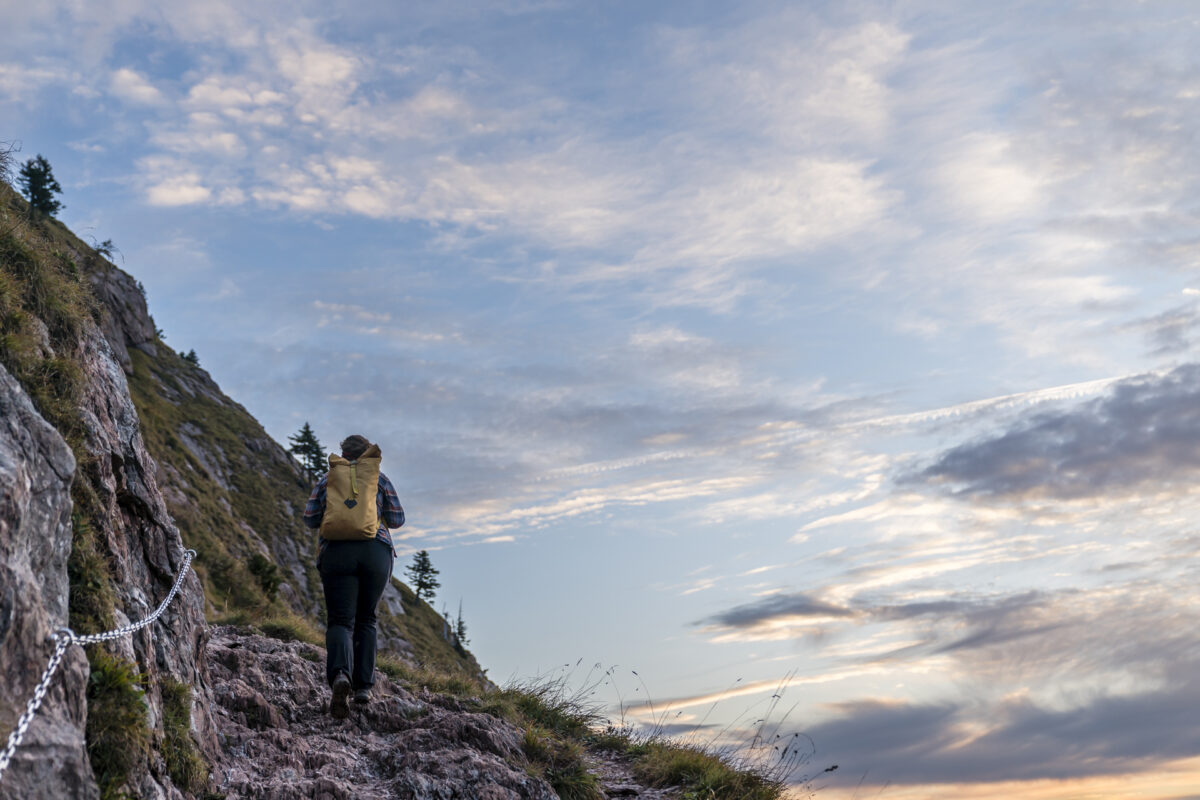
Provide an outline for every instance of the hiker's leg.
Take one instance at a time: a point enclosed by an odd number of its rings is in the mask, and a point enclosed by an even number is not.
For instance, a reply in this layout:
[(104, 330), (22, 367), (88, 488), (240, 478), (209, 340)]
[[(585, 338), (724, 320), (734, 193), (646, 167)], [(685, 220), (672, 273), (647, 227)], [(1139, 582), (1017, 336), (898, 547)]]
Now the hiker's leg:
[(325, 596), (327, 615), (326, 645), (327, 653), (327, 682), (331, 685), (339, 671), (352, 676), (352, 635), (359, 585), (354, 555), (347, 546), (352, 542), (329, 542), (320, 559), (320, 570)]
[(362, 543), (364, 547), (360, 565), (358, 595), (353, 638), (354, 648), (354, 665), (353, 682), (355, 690), (373, 687), (377, 640), (377, 622), (376, 611), (377, 605), (391, 577), (392, 557), (390, 548), (382, 542), (373, 540)]

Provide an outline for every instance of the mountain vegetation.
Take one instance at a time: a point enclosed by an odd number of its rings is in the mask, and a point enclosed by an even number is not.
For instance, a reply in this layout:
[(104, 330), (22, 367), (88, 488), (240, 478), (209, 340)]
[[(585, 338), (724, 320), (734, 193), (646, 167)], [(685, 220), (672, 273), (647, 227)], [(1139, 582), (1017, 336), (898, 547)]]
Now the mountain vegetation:
[(289, 437), (290, 446), (287, 450), (298, 459), (310, 482), (314, 482), (328, 470), (328, 454), (317, 438), (308, 421), (306, 420), (298, 433)]
[(436, 591), (441, 585), (437, 578), (440, 573), (434, 566), (427, 550), (420, 550), (414, 555), (413, 562), (404, 570), (418, 598), (431, 602), (436, 596)]
[[(312, 533), (299, 520), (314, 477), (242, 407), (226, 396), (193, 356), (165, 346), (138, 283), (48, 214), (30, 215), (30, 204), (0, 183), (0, 390), (11, 377), (64, 449), (40, 480), (57, 481), (66, 504), (60, 507), (64, 591), (37, 588), (52, 579), (53, 551), (30, 570), (30, 554), (0, 549), (0, 577), (24, 576), (12, 613), (30, 616), (0, 650), (0, 734), (8, 734), (16, 719), (8, 712), (32, 692), (28, 664), (44, 657), (46, 631), (65, 620), (79, 634), (109, 630), (147, 614), (179, 572), (181, 547), (195, 549), (194, 572), (167, 616), (139, 634), (69, 652), (43, 716), (59, 744), (45, 764), (20, 762), (25, 775), (5, 774), (3, 791), (30, 797), (76, 796), (109, 800), (137, 797), (215, 798), (230, 790), (243, 796), (279, 796), (300, 744), (314, 736), (337, 745), (327, 714), (320, 713), (323, 604)], [(656, 738), (604, 728), (598, 713), (550, 685), (495, 687), (468, 649), (462, 611), (454, 623), (428, 605), (439, 585), (428, 552), (420, 551), (412, 568), (413, 588), (393, 579), (379, 607), (380, 668), (389, 703), (370, 706), (353, 737), (375, 737), (393, 747), (372, 765), (352, 753), (337, 768), (367, 770), (347, 783), (325, 785), (330, 797), (384, 797), (408, 780), (413, 797), (435, 797), (454, 781), (470, 797), (481, 781), (509, 781), (523, 797), (601, 799), (614, 778), (600, 779), (598, 764), (653, 785), (678, 787), (680, 798), (776, 798), (783, 782)], [(277, 759), (281, 773), (234, 773), (246, 762), (233, 745)], [(382, 795), (357, 793), (357, 782), (391, 775)], [(21, 423), (5, 435), (32, 436), (32, 425)], [(21, 440), (26, 452), (47, 452), (48, 445)], [(59, 619), (49, 606), (59, 596), (68, 598)], [(480, 764), (449, 776), (449, 764)], [(38, 504), (50, 504), (50, 486), (44, 486)], [(4, 509), (36, 507), (14, 501)], [(36, 529), (35, 543), (50, 534)]]
[(28, 208), (31, 215), (35, 212), (51, 217), (63, 208), (63, 204), (55, 197), (62, 193), (62, 187), (54, 177), (51, 165), (41, 154), (23, 164), (19, 172), (19, 184), (29, 204)]

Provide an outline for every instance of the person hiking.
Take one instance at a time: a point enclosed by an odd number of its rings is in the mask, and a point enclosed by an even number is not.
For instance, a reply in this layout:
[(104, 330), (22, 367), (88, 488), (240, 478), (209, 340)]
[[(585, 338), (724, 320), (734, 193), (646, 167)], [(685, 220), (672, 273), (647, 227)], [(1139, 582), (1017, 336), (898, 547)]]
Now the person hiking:
[(306, 526), (320, 530), (317, 566), (323, 585), (327, 614), (327, 680), (333, 692), (329, 710), (333, 718), (344, 719), (349, 715), (348, 697), (353, 690), (355, 704), (367, 704), (374, 681), (377, 638), (376, 607), (392, 575), (395, 552), (389, 529), (404, 526), (405, 514), (392, 483), (379, 469), (382, 454), (377, 446), (356, 433), (341, 441), (341, 456), (329, 455), (330, 471), (316, 483), (302, 516)]

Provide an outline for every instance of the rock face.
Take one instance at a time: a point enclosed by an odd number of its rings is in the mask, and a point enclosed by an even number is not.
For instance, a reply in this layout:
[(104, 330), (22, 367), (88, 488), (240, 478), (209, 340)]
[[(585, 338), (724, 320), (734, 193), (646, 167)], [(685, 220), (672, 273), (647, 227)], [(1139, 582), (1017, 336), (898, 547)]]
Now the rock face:
[[(45, 323), (35, 302), (17, 310), (29, 318), (28, 341), (10, 373), (0, 366), (0, 747), (7, 742), (54, 649), (48, 635), (74, 617), (82, 625), (123, 625), (147, 617), (167, 595), (184, 561), (181, 527), (201, 553), (173, 603), (153, 625), (98, 646), (132, 664), (122, 685), (133, 696), (130, 728), (145, 737), (127, 749), (131, 764), (115, 774), (100, 755), (95, 768), (109, 795), (157, 800), (194, 800), (205, 795), (202, 770), (180, 772), (180, 749), (197, 752), (212, 768), (212, 788), (230, 797), (554, 798), (549, 786), (522, 769), (521, 736), (511, 726), (433, 695), (415, 697), (381, 677), (375, 703), (340, 723), (324, 714), (323, 653), (315, 648), (221, 630), (210, 644), (204, 579), (236, 601), (236, 590), (252, 583), (249, 608), (284, 602), (290, 611), (317, 623), (322, 606), (309, 533), (298, 525), (308, 486), (292, 458), (200, 368), (159, 344), (137, 281), (99, 258), (58, 225), (49, 264), (47, 240), (33, 228), (14, 228), (3, 235), (27, 237), (13, 252), (24, 261), (0, 264), (17, 286), (33, 273), (73, 290), (86, 278), (100, 306), (80, 302), (70, 325)], [(72, 644), (28, 733), (0, 782), (0, 798), (97, 800), (100, 793), (88, 756), (88, 702), (89, 674), (103, 677), (98, 655)], [(403, 659), (448, 662), (483, 674), (471, 655), (445, 641), (442, 616), (394, 582), (381, 605), (381, 645)], [(39, 375), (69, 377), (71, 405), (43, 407), (69, 431), (71, 446), (37, 410), (29, 392), (44, 400)], [(73, 539), (86, 542), (95, 574), (70, 579)], [(419, 653), (406, 638), (409, 630), (421, 636)], [(192, 704), (180, 715), (180, 697), (190, 693)], [(32, 360), (49, 372), (22, 371)]]
[(103, 319), (102, 326), (105, 337), (110, 343), (119, 362), (127, 375), (132, 374), (132, 364), (128, 348), (136, 347), (152, 354), (156, 352), (155, 344), (156, 329), (146, 309), (145, 296), (140, 284), (130, 275), (116, 268), (101, 268), (90, 274), (89, 280), (96, 297), (112, 312)]
[[(28, 702), (54, 648), (49, 636), (53, 630), (68, 625), (68, 558), (72, 539), (70, 485), (76, 462), (63, 438), (38, 414), (21, 386), (0, 366), (0, 736), (2, 746)], [(0, 783), (0, 796), (34, 798), (99, 797), (84, 748), (85, 703), (88, 663), (80, 647), (70, 647), (39, 713)]]
[(327, 715), (329, 692), (324, 679), (324, 650), (302, 642), (284, 642), (242, 632), (232, 627), (215, 627), (207, 647), (208, 663), (217, 705), (216, 722), (224, 747), (213, 769), (213, 788), (231, 798), (319, 798), (323, 800), (447, 800), (454, 798), (481, 800), (555, 800), (557, 796), (546, 782), (525, 772), (519, 730), (490, 715), (462, 710), (454, 699), (428, 693), (414, 695), (378, 674), (371, 701), (365, 708), (352, 705), (349, 719), (338, 721)]
[[(100, 326), (87, 317), (79, 321), (77, 338), (55, 342), (54, 353), (78, 368), (79, 465), (61, 436), (37, 413), (26, 391), (5, 371), (0, 378), (0, 600), (0, 726), (6, 736), (33, 691), (51, 653), (46, 634), (68, 622), (68, 559), (72, 546), (72, 489), (89, 498), (86, 509), (74, 508), (97, 538), (95, 546), (108, 574), (104, 579), (114, 595), (116, 626), (147, 617), (166, 596), (183, 562), (183, 544), (155, 480), (157, 467), (146, 450), (122, 362)], [(200, 661), (207, 632), (203, 591), (196, 574), (189, 572), (174, 603), (155, 624), (102, 646), (135, 665), (151, 742), (148, 755), (136, 757), (121, 791), (140, 798), (182, 798), (155, 743), (163, 737), (163, 685), (169, 681), (192, 687), (191, 734), (201, 753), (211, 758), (220, 750), (209, 714), (211, 695)], [(0, 796), (30, 798), (94, 798), (99, 794), (85, 748), (86, 706), (89, 666), (81, 646), (71, 646), (39, 714), (0, 784)], [(132, 336), (141, 326), (136, 319), (127, 324), (104, 318), (109, 335)], [(131, 304), (142, 300), (129, 278)]]
[[(140, 620), (149, 615), (167, 594), (182, 564), (184, 547), (155, 479), (157, 467), (146, 450), (124, 372), (110, 344), (95, 326), (89, 326), (82, 339), (80, 358), (85, 383), (82, 410), (89, 458), (82, 471), (95, 493), (101, 518), (96, 526), (105, 536), (105, 549), (117, 594), (117, 624)], [(113, 649), (136, 663), (149, 689), (146, 696), (151, 721), (161, 721), (163, 712), (160, 685), (165, 677), (192, 686), (194, 698), (192, 721), (197, 742), (206, 755), (216, 751), (215, 733), (207, 713), (210, 692), (199, 664), (207, 631), (202, 587), (194, 572), (189, 571), (179, 594), (163, 616), (151, 626), (113, 642)], [(166, 797), (171, 795), (164, 765), (151, 761), (136, 788), (140, 797)]]

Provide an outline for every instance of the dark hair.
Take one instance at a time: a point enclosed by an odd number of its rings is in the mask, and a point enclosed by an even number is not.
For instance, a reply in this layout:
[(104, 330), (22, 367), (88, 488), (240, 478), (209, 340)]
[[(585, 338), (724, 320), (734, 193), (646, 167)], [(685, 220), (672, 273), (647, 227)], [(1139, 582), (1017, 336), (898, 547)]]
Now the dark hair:
[(363, 436), (354, 434), (343, 440), (340, 445), (342, 453), (342, 457), (351, 460), (355, 460), (365, 452), (371, 443)]

